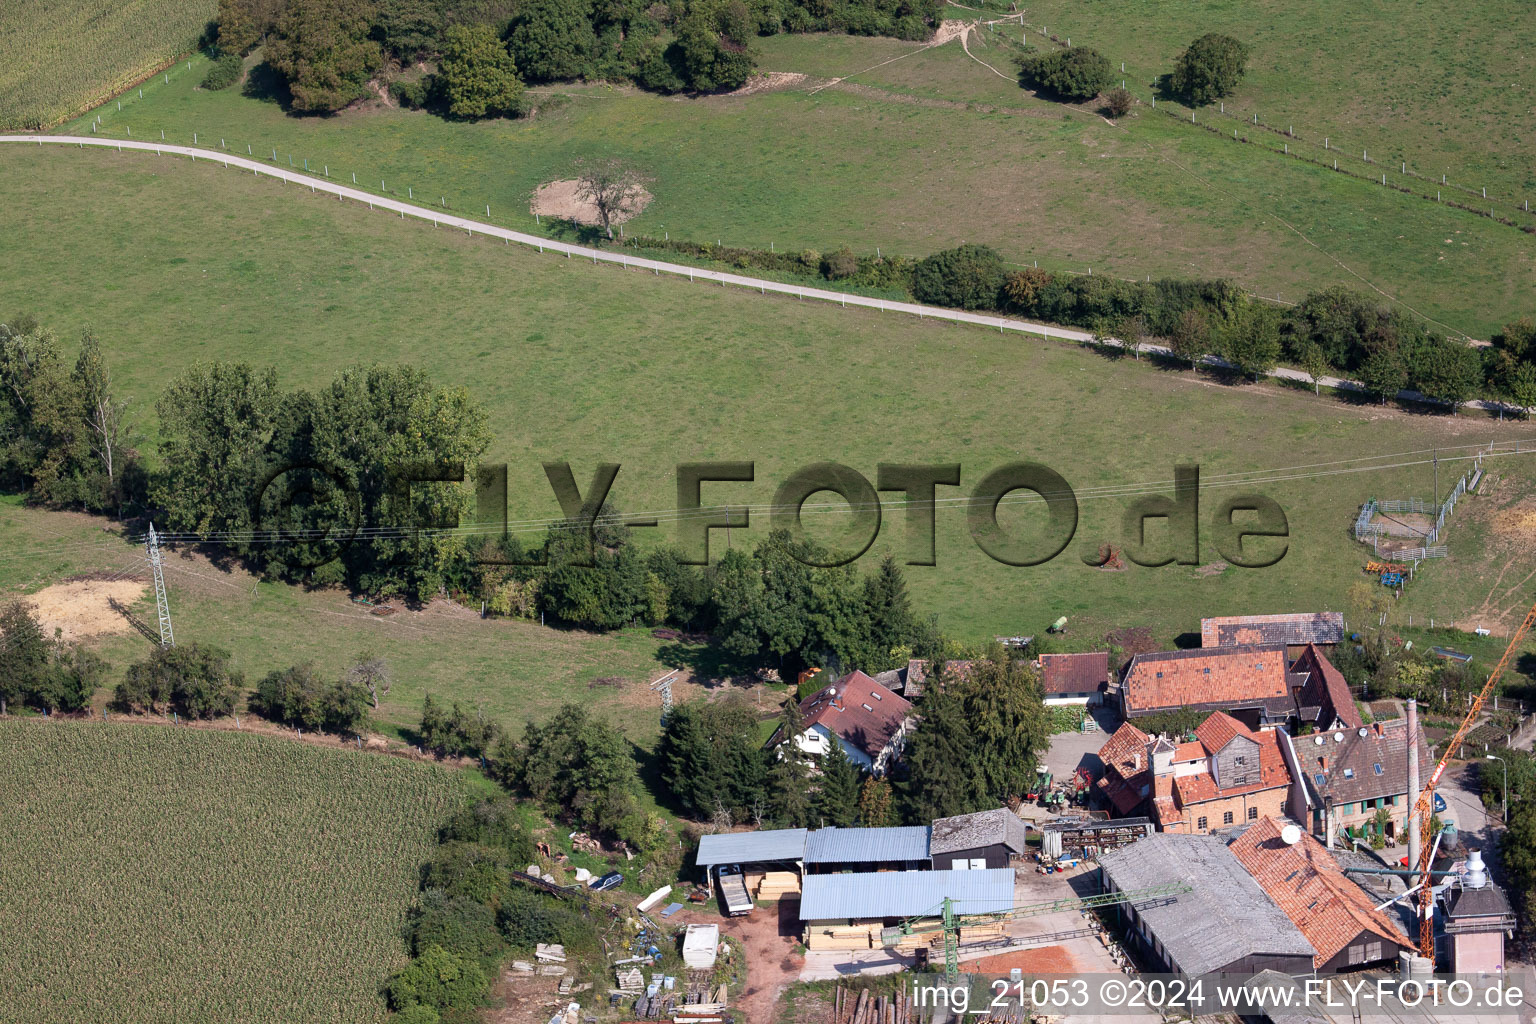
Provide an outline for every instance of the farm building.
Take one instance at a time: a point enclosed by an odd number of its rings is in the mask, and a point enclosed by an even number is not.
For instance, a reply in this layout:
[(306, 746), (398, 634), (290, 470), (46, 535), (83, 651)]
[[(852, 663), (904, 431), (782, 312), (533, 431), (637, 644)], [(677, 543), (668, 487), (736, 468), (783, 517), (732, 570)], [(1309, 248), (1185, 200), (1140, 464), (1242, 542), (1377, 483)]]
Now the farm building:
[(1229, 847), (1239, 862), (1314, 946), (1313, 966), (1320, 972), (1332, 973), (1396, 960), (1400, 951), (1416, 947), (1395, 921), (1376, 908), (1367, 892), (1343, 873), (1327, 848), (1296, 825), (1284, 826), (1274, 818), (1265, 818), (1232, 841)]
[(799, 913), (804, 926), (804, 940), (808, 949), (867, 949), (881, 946), (881, 928), (911, 919), (940, 917), (945, 899), (952, 900), (957, 914), (1004, 913), (1014, 908), (1014, 878), (1012, 869), (969, 871), (910, 871), (857, 874), (813, 875), (806, 878)]
[(1109, 678), (1108, 651), (1072, 654), (1043, 654), (1039, 660), (1040, 672), (1045, 705), (1101, 703), (1108, 688)]
[(1202, 833), (1290, 813), (1306, 805), (1297, 792), (1282, 746), (1287, 736), (1279, 729), (1251, 730), (1231, 716), (1218, 712), (1207, 717), (1197, 728), (1191, 741), (1176, 743), (1165, 737), (1150, 737), (1126, 721), (1098, 752), (1106, 770), (1095, 786), (1117, 815), (1131, 815), (1145, 811), (1163, 832)]
[(1280, 644), (1289, 647), (1293, 656), (1309, 645), (1337, 645), (1344, 640), (1343, 615), (1339, 611), (1248, 616), (1230, 616), (1201, 619), (1202, 648), (1210, 648)]
[(1011, 857), (1024, 855), (1026, 845), (1027, 826), (1017, 815), (1005, 807), (992, 810), (940, 819), (933, 822), (929, 842), (929, 856), (934, 869), (995, 869), (1009, 867)]
[[(1291, 741), (1308, 804), (1311, 831), (1322, 836), (1348, 829), (1354, 836), (1374, 833), (1378, 811), (1386, 810), (1384, 829), (1385, 838), (1394, 839), (1404, 827), (1413, 802), (1408, 790), (1408, 726), (1402, 719), (1296, 737)], [(1417, 736), (1419, 764), (1425, 773), (1435, 763), (1421, 728)]]
[(918, 870), (929, 867), (929, 829), (925, 826), (879, 828), (821, 828), (808, 833), (804, 853), (805, 871), (811, 875), (854, 871), (865, 872)]
[(879, 776), (901, 754), (912, 709), (911, 703), (861, 671), (854, 671), (802, 701), (800, 707), (805, 729), (794, 741), (797, 748), (809, 754), (820, 756), (839, 746), (854, 764)]
[(1136, 655), (1127, 667), (1118, 692), (1123, 716), (1130, 719), (1159, 712), (1191, 708), (1227, 712), (1251, 727), (1288, 721), (1294, 708), (1284, 645), (1265, 646), (1200, 649)]
[(1202, 835), (1158, 834), (1100, 856), (1101, 881), (1106, 891), (1126, 891), (1179, 882), (1190, 885), (1193, 891), (1117, 907), (1130, 941), (1155, 970), (1194, 976), (1210, 973), (1254, 974), (1268, 969), (1291, 975), (1312, 974), (1315, 949), (1293, 922), (1274, 903), (1239, 862), (1222, 837)]
[(1156, 827), (1148, 817), (1109, 819), (1060, 818), (1040, 825), (1042, 856), (1058, 859), (1085, 856), (1096, 856), (1101, 852), (1125, 846), (1154, 833)]
[(874, 676), (875, 681), (886, 688), (902, 695), (909, 701), (915, 700), (921, 693), (927, 673), (927, 661), (919, 659), (909, 659), (907, 665), (901, 668), (881, 672)]

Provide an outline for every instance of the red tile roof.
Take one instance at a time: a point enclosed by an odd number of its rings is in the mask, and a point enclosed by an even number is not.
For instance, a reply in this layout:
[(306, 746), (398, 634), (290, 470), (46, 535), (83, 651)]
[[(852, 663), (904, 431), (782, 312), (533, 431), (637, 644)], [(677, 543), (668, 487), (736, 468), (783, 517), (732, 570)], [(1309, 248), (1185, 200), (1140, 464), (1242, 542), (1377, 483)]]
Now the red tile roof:
[(876, 759), (899, 731), (903, 722), (912, 711), (912, 704), (880, 684), (861, 671), (854, 671), (802, 701), (800, 706), (806, 729), (819, 725), (849, 744), (863, 751), (872, 759)]
[(1399, 948), (1413, 945), (1389, 917), (1377, 910), (1361, 888), (1346, 877), (1321, 842), (1304, 833), (1296, 844), (1286, 844), (1281, 837), (1281, 823), (1267, 818), (1243, 832), (1229, 847), (1241, 864), (1317, 950), (1313, 965), (1321, 967), (1366, 931)]
[(1216, 712), (1207, 717), (1195, 730), (1196, 738), (1208, 752), (1213, 754), (1222, 749), (1236, 736), (1253, 736), (1242, 723), (1222, 712)]
[(1099, 756), (1106, 768), (1114, 768), (1123, 777), (1146, 768), (1146, 747), (1150, 738), (1130, 722), (1124, 722), (1099, 750)]
[(1213, 721), (1218, 715), (1212, 715), (1196, 731), (1207, 751), (1213, 755), (1238, 735), (1258, 743), (1260, 763), (1260, 780), (1250, 785), (1218, 788), (1214, 778), (1208, 771), (1176, 778), (1174, 783), (1181, 807), (1216, 799), (1251, 794), (1290, 786), (1292, 778), (1279, 747), (1275, 730), (1250, 731), (1228, 716), (1219, 715), (1224, 721)]
[(1185, 707), (1213, 706), (1228, 707), (1257, 705), (1276, 698), (1289, 698), (1285, 649), (1282, 645), (1188, 650), (1139, 655), (1128, 665), (1123, 689), (1125, 708), (1133, 714)]
[(1199, 741), (1180, 743), (1176, 748), (1173, 760), (1177, 762), (1185, 762), (1199, 760), (1208, 756), (1208, 752)]
[(1315, 645), (1309, 644), (1292, 665), (1292, 673), (1306, 672), (1308, 677), (1298, 696), (1298, 705), (1303, 708), (1318, 707), (1322, 712), (1316, 721), (1320, 728), (1331, 728), (1335, 717), (1347, 728), (1355, 729), (1360, 727), (1363, 723), (1345, 678), (1327, 659)]
[(1107, 687), (1109, 677), (1108, 652), (1067, 654), (1045, 654), (1040, 657), (1042, 687), (1046, 696), (1069, 693), (1092, 693)]
[(1283, 643), (1295, 646), (1312, 643), (1336, 644), (1342, 642), (1344, 633), (1343, 616), (1338, 612), (1317, 612), (1268, 615), (1211, 617), (1201, 620), (1202, 647), (1207, 648)]

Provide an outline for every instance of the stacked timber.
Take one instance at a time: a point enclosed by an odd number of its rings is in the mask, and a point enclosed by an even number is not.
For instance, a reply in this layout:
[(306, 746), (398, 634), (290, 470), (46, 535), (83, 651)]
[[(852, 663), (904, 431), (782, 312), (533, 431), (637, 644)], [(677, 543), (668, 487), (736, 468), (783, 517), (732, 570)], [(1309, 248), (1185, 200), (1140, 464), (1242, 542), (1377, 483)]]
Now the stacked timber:
[(979, 925), (963, 926), (959, 929), (959, 943), (964, 944), (975, 942), (991, 942), (1002, 938), (1004, 934), (1004, 927), (1002, 921), (997, 921)]
[(537, 944), (535, 949), (537, 961), (548, 963), (563, 963), (567, 960), (563, 944)]
[(748, 888), (755, 900), (766, 902), (776, 902), (785, 896), (800, 896), (801, 886), (799, 874), (790, 870), (786, 872), (765, 872), (756, 889)]
[(808, 950), (816, 951), (827, 950), (866, 950), (880, 947), (882, 927), (880, 923), (818, 922), (807, 926), (805, 933), (805, 943)]
[(909, 1001), (909, 995), (905, 989), (899, 989), (892, 995), (872, 996), (868, 989), (846, 989), (839, 985), (834, 994), (832, 1024), (916, 1024), (925, 1019), (923, 1009), (914, 1011)]

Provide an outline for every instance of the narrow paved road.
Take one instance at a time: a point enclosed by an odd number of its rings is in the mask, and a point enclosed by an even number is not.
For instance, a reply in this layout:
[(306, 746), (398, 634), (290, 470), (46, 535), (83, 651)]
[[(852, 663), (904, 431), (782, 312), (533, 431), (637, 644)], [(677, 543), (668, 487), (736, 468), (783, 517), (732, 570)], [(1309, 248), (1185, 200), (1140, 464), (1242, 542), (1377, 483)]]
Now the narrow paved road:
[[(142, 151), (201, 159), (311, 188), (312, 193), (326, 193), (439, 225), (483, 235), (563, 255), (676, 276), (795, 297), (959, 323), (1083, 343), (1095, 340), (1090, 332), (1005, 317), (899, 302), (691, 267), (552, 240), (374, 194), (363, 188), (339, 184), (303, 171), (287, 169), (254, 158), (234, 156), (223, 151), (128, 139), (114, 140), (90, 136), (0, 135), (0, 143), (73, 146)], [(1321, 386), (1364, 393), (1365, 389), (1359, 383), (1338, 377), (1320, 377)], [(1309, 384), (1314, 382), (1304, 371), (1278, 367), (1267, 374), (1272, 377)], [(1135, 347), (1142, 353), (1172, 358), (1173, 354), (1167, 347), (1143, 342)], [(1399, 391), (1398, 399), (1431, 404), (1446, 404), (1417, 392)], [(1499, 412), (1501, 404), (1477, 399), (1463, 404), (1469, 407)], [(1229, 370), (1232, 364), (1209, 354), (1200, 360), (1205, 365)], [(1120, 339), (1106, 338), (1099, 342), (1110, 347), (1127, 348)], [(1501, 407), (1515, 413), (1514, 407)]]

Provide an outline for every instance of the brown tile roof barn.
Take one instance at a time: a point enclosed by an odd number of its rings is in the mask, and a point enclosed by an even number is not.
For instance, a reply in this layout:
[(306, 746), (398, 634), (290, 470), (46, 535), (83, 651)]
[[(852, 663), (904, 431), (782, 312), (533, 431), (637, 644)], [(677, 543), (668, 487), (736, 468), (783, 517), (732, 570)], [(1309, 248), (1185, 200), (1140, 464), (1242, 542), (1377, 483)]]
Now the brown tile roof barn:
[(1248, 829), (1229, 845), (1234, 855), (1265, 892), (1279, 906), (1315, 948), (1314, 966), (1322, 967), (1366, 930), (1401, 948), (1413, 945), (1390, 918), (1376, 910), (1364, 890), (1346, 877), (1321, 842), (1302, 832), (1297, 843), (1288, 845), (1282, 837), (1282, 824), (1269, 817)]
[(1094, 652), (1071, 654), (1045, 654), (1040, 657), (1042, 687), (1047, 696), (1071, 693), (1092, 693), (1107, 688), (1109, 678), (1108, 652)]
[(900, 729), (904, 720), (912, 711), (911, 703), (877, 683), (862, 671), (854, 671), (805, 699), (800, 705), (806, 729), (820, 725), (849, 744), (865, 752), (874, 761)]
[(1018, 815), (1004, 807), (991, 810), (939, 819), (932, 823), (929, 842), (929, 854), (934, 855), (958, 851), (978, 849), (1000, 843), (1016, 854), (1025, 853), (1027, 828)]
[(1309, 644), (1293, 664), (1291, 670), (1293, 674), (1306, 673), (1306, 678), (1298, 694), (1297, 703), (1302, 720), (1329, 726), (1335, 717), (1348, 728), (1357, 728), (1364, 724), (1344, 677), (1327, 659), (1315, 645)]
[[(1293, 742), (1298, 764), (1315, 793), (1336, 803), (1350, 803), (1407, 793), (1407, 723), (1401, 719), (1356, 728), (1321, 732), (1297, 737)], [(1418, 738), (1420, 770), (1426, 780), (1434, 764), (1421, 727)]]
[(1201, 619), (1202, 648), (1279, 644), (1297, 646), (1314, 643), (1337, 644), (1344, 640), (1344, 628), (1342, 612), (1318, 612), (1252, 616), (1230, 616)]
[(1247, 647), (1186, 650), (1139, 655), (1128, 666), (1122, 691), (1127, 714), (1142, 714), (1188, 706), (1237, 707), (1290, 703), (1285, 650), (1283, 644)]

